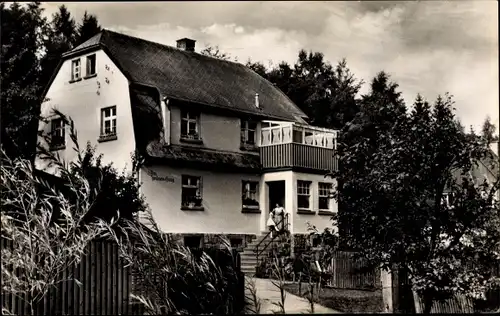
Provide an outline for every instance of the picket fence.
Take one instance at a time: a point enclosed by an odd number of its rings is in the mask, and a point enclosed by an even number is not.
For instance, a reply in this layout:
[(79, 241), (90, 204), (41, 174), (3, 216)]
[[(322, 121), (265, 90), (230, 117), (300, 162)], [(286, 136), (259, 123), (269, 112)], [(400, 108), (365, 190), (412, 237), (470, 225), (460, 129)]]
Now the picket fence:
[[(95, 240), (88, 246), (86, 254), (79, 263), (68, 267), (62, 274), (60, 280), (69, 280), (62, 282), (53, 287), (49, 291), (34, 308), (34, 314), (39, 315), (106, 315), (135, 314), (136, 308), (132, 308), (130, 297), (132, 286), (132, 274), (123, 259), (119, 256), (118, 247), (115, 243), (103, 240)], [(2, 291), (2, 305), (16, 315), (31, 314), (28, 303), (29, 294), (17, 295), (7, 294)], [(2, 239), (2, 247), (13, 247), (8, 240)], [(80, 286), (72, 279), (77, 279), (81, 284)]]
[[(393, 287), (393, 303), (395, 312), (400, 313), (422, 313), (424, 308), (423, 301), (411, 290), (411, 284), (407, 275), (401, 271), (394, 270), (392, 275)], [(457, 295), (447, 300), (438, 302), (434, 302), (430, 313), (469, 313), (480, 312), (480, 310), (475, 310), (474, 301), (471, 299), (463, 295)], [(479, 304), (488, 310), (497, 310), (500, 306), (500, 291), (498, 288), (489, 290), (486, 294), (486, 301), (479, 301)], [(500, 271), (500, 266), (495, 268), (493, 272), (497, 275)]]
[[(431, 309), (431, 314), (443, 314), (468, 313), (474, 313), (473, 301), (469, 298), (464, 295), (456, 295), (449, 299), (444, 301), (434, 302)], [(416, 302), (415, 306), (416, 308), (416, 313), (423, 313), (424, 305), (422, 299), (418, 295), (414, 294), (414, 298)]]
[(364, 271), (359, 270), (366, 267), (367, 265), (366, 261), (361, 258), (354, 260), (352, 252), (340, 251), (336, 251), (333, 255), (331, 262), (325, 270), (330, 277), (326, 280), (327, 285), (335, 288), (348, 289), (364, 289), (381, 288), (381, 282), (380, 273), (377, 269), (372, 269)]
[[(143, 315), (145, 310), (142, 304), (131, 298), (131, 293), (144, 294), (139, 285), (139, 278), (144, 276), (138, 275), (132, 268), (127, 266), (125, 260), (120, 256), (118, 245), (110, 240), (93, 240), (86, 249), (86, 253), (78, 264), (71, 265), (59, 276), (58, 280), (68, 280), (51, 287), (47, 293), (34, 308), (34, 315)], [(16, 315), (29, 315), (31, 311), (27, 302), (29, 298), (29, 294), (21, 294), (13, 295), (2, 290), (1, 301), (1, 306)], [(243, 308), (244, 300), (244, 277), (240, 269), (240, 257), (235, 249), (233, 255), (234, 264), (238, 270), (238, 283), (231, 285), (230, 293), (234, 295), (233, 307), (236, 313)], [(216, 250), (211, 256), (216, 264), (222, 264), (224, 259)], [(12, 244), (9, 240), (1, 239), (1, 248), (7, 247), (12, 248)], [(82, 284), (79, 286), (74, 280), (78, 280)], [(160, 283), (160, 278), (155, 277)]]

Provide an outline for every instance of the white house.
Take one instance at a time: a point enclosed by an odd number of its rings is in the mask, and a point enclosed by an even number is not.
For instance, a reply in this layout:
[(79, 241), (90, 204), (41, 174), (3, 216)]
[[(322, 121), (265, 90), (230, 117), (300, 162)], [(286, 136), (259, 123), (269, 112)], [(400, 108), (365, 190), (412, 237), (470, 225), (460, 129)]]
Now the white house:
[[(228, 234), (234, 244), (244, 243), (267, 230), (266, 223), (270, 210), (278, 203), (282, 203), (289, 215), (291, 233), (296, 234), (307, 233), (307, 221), (321, 229), (331, 226), (331, 216), (337, 209), (336, 202), (329, 197), (336, 180), (325, 177), (326, 171), (338, 168), (334, 156), (337, 132), (307, 125), (306, 116), (288, 97), (272, 84), (242, 64), (204, 56), (195, 52), (195, 40), (185, 39), (178, 40), (176, 48), (105, 30), (63, 56), (46, 90), (47, 101), (42, 105), (42, 115), (50, 116), (54, 107), (74, 120), (80, 144), (88, 142), (95, 144), (105, 163), (112, 161), (117, 169), (131, 169), (130, 154), (137, 149), (146, 157), (146, 165), (139, 174), (143, 192), (158, 224), (164, 231), (183, 235), (202, 243), (206, 235)], [(50, 117), (50, 124), (41, 123), (39, 129), (52, 133), (52, 142), (46, 145), (70, 161), (75, 157), (66, 125), (57, 117)], [(48, 170), (43, 160), (36, 159), (37, 168)]]

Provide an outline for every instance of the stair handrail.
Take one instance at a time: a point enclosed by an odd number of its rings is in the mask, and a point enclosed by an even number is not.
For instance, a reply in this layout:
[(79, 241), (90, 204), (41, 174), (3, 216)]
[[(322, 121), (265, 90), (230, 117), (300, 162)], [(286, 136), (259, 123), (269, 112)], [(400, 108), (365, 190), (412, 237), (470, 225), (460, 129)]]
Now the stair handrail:
[(253, 251), (256, 252), (257, 262), (259, 262), (259, 255), (264, 251), (265, 251), (275, 238), (288, 228), (289, 223), (288, 222), (288, 218), (289, 214), (288, 213), (284, 213), (284, 215), (282, 219), (278, 222), (276, 226), (278, 226), (285, 221), (286, 225), (283, 225), (283, 228), (277, 232), (279, 233), (274, 236), (274, 238), (271, 234), (271, 238), (270, 242), (265, 245), (263, 249), (259, 252), (259, 247), (267, 238), (271, 233), (272, 235), (272, 231), (269, 231), (261, 241), (256, 245), (256, 249)]

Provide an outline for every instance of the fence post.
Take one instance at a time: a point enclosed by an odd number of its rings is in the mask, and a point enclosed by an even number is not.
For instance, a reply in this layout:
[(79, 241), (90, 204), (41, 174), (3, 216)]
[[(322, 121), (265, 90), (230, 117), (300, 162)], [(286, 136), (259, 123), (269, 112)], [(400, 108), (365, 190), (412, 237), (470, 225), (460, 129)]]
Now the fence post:
[(387, 313), (391, 313), (393, 312), (392, 291), (392, 280), (390, 271), (386, 271), (385, 269), (380, 269), (382, 288), (383, 303), (384, 307), (383, 312)]
[(332, 283), (333, 283), (332, 285), (333, 287), (337, 287), (336, 272), (337, 272), (336, 269), (336, 258), (335, 255), (332, 259), (332, 276), (333, 274)]

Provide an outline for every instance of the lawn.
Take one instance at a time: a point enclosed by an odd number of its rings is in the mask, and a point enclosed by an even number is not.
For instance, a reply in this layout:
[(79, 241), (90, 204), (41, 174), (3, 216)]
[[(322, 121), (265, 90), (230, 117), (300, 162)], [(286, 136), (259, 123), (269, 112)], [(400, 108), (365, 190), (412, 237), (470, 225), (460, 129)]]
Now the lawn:
[[(314, 301), (322, 305), (344, 313), (375, 313), (382, 312), (383, 309), (382, 290), (364, 290), (344, 289), (322, 288), (318, 299), (315, 295)], [(301, 289), (302, 294), (299, 294), (299, 284), (286, 284), (285, 289), (292, 294), (305, 297), (305, 293), (308, 289), (308, 284), (302, 284)]]

